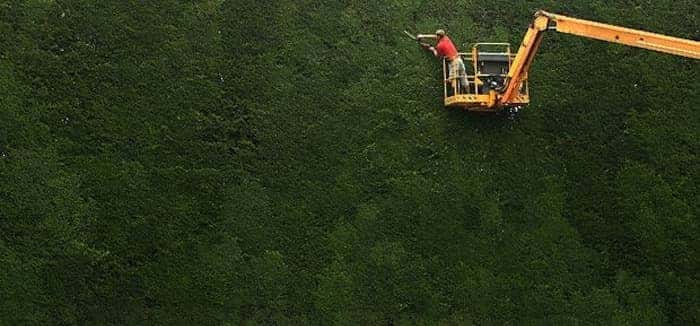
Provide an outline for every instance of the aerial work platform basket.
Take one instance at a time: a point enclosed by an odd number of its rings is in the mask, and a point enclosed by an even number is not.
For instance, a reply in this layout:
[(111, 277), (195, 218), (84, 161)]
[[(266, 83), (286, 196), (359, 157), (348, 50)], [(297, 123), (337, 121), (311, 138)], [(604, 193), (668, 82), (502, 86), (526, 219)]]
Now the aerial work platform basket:
[(443, 58), (444, 100), (445, 106), (462, 108), (472, 111), (492, 112), (496, 110), (511, 109), (518, 109), (528, 104), (530, 99), (527, 76), (522, 79), (519, 91), (514, 101), (503, 106), (496, 107), (497, 95), (504, 90), (510, 67), (516, 55), (511, 50), (511, 45), (507, 43), (476, 43), (471, 46), (471, 53), (459, 53), (465, 64), (468, 85), (461, 85), (458, 76), (449, 76), (449, 66), (447, 61)]

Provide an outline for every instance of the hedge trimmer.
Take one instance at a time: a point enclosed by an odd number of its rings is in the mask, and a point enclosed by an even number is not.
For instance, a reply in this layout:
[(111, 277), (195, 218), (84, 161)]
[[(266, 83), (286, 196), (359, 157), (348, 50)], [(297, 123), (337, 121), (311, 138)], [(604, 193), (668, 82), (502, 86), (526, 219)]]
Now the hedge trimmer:
[(428, 49), (431, 45), (427, 43), (421, 41), (421, 38), (424, 36), (420, 34), (416, 36), (405, 30), (404, 29), (404, 34), (406, 35), (410, 38), (418, 43), (421, 47)]

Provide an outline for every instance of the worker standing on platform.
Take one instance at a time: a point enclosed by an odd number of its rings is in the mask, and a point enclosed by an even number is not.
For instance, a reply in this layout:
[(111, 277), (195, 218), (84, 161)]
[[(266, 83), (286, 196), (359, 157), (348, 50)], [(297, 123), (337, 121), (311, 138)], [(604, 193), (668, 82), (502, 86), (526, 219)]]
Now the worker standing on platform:
[[(437, 42), (434, 47), (427, 43), (421, 43), (421, 46), (425, 49), (432, 52), (435, 57), (443, 57), (448, 61), (449, 80), (452, 84), (453, 89), (457, 93), (457, 89), (456, 81), (459, 81), (459, 85), (464, 92), (468, 92), (468, 83), (465, 66), (456, 47), (449, 37), (448, 37), (443, 29), (438, 29), (436, 32)], [(426, 36), (418, 35), (419, 39)]]

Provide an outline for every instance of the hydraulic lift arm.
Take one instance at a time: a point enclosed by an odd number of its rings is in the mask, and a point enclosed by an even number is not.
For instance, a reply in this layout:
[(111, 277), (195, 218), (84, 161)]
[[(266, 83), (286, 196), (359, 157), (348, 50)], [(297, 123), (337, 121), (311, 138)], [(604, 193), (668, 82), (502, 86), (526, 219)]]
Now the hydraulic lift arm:
[(509, 71), (506, 88), (500, 97), (500, 103), (507, 104), (517, 96), (518, 90), (530, 67), (537, 51), (541, 43), (544, 32), (548, 30), (555, 30), (559, 32), (647, 49), (691, 58), (700, 59), (700, 42), (691, 40), (667, 36), (649, 32), (563, 16), (542, 11), (538, 11), (535, 15), (535, 19), (528, 29), (521, 45)]

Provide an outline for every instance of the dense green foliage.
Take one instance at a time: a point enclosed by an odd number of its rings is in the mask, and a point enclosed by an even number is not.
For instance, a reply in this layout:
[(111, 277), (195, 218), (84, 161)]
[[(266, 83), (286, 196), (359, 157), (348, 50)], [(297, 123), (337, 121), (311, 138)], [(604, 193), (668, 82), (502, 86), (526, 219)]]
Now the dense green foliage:
[(459, 42), (508, 41), (517, 45), (536, 8), (698, 40), (700, 2), (691, 0), (626, 1), (386, 0), (347, 1), (293, 0), (266, 1), (226, 0), (182, 1), (0, 0), (0, 324), (349, 324), (543, 324), (700, 325), (699, 237), (700, 67), (697, 61), (563, 35), (548, 34), (531, 72), (532, 104), (516, 121), (443, 109), (439, 64), (400, 33), (406, 28), (426, 33), (444, 27)]

